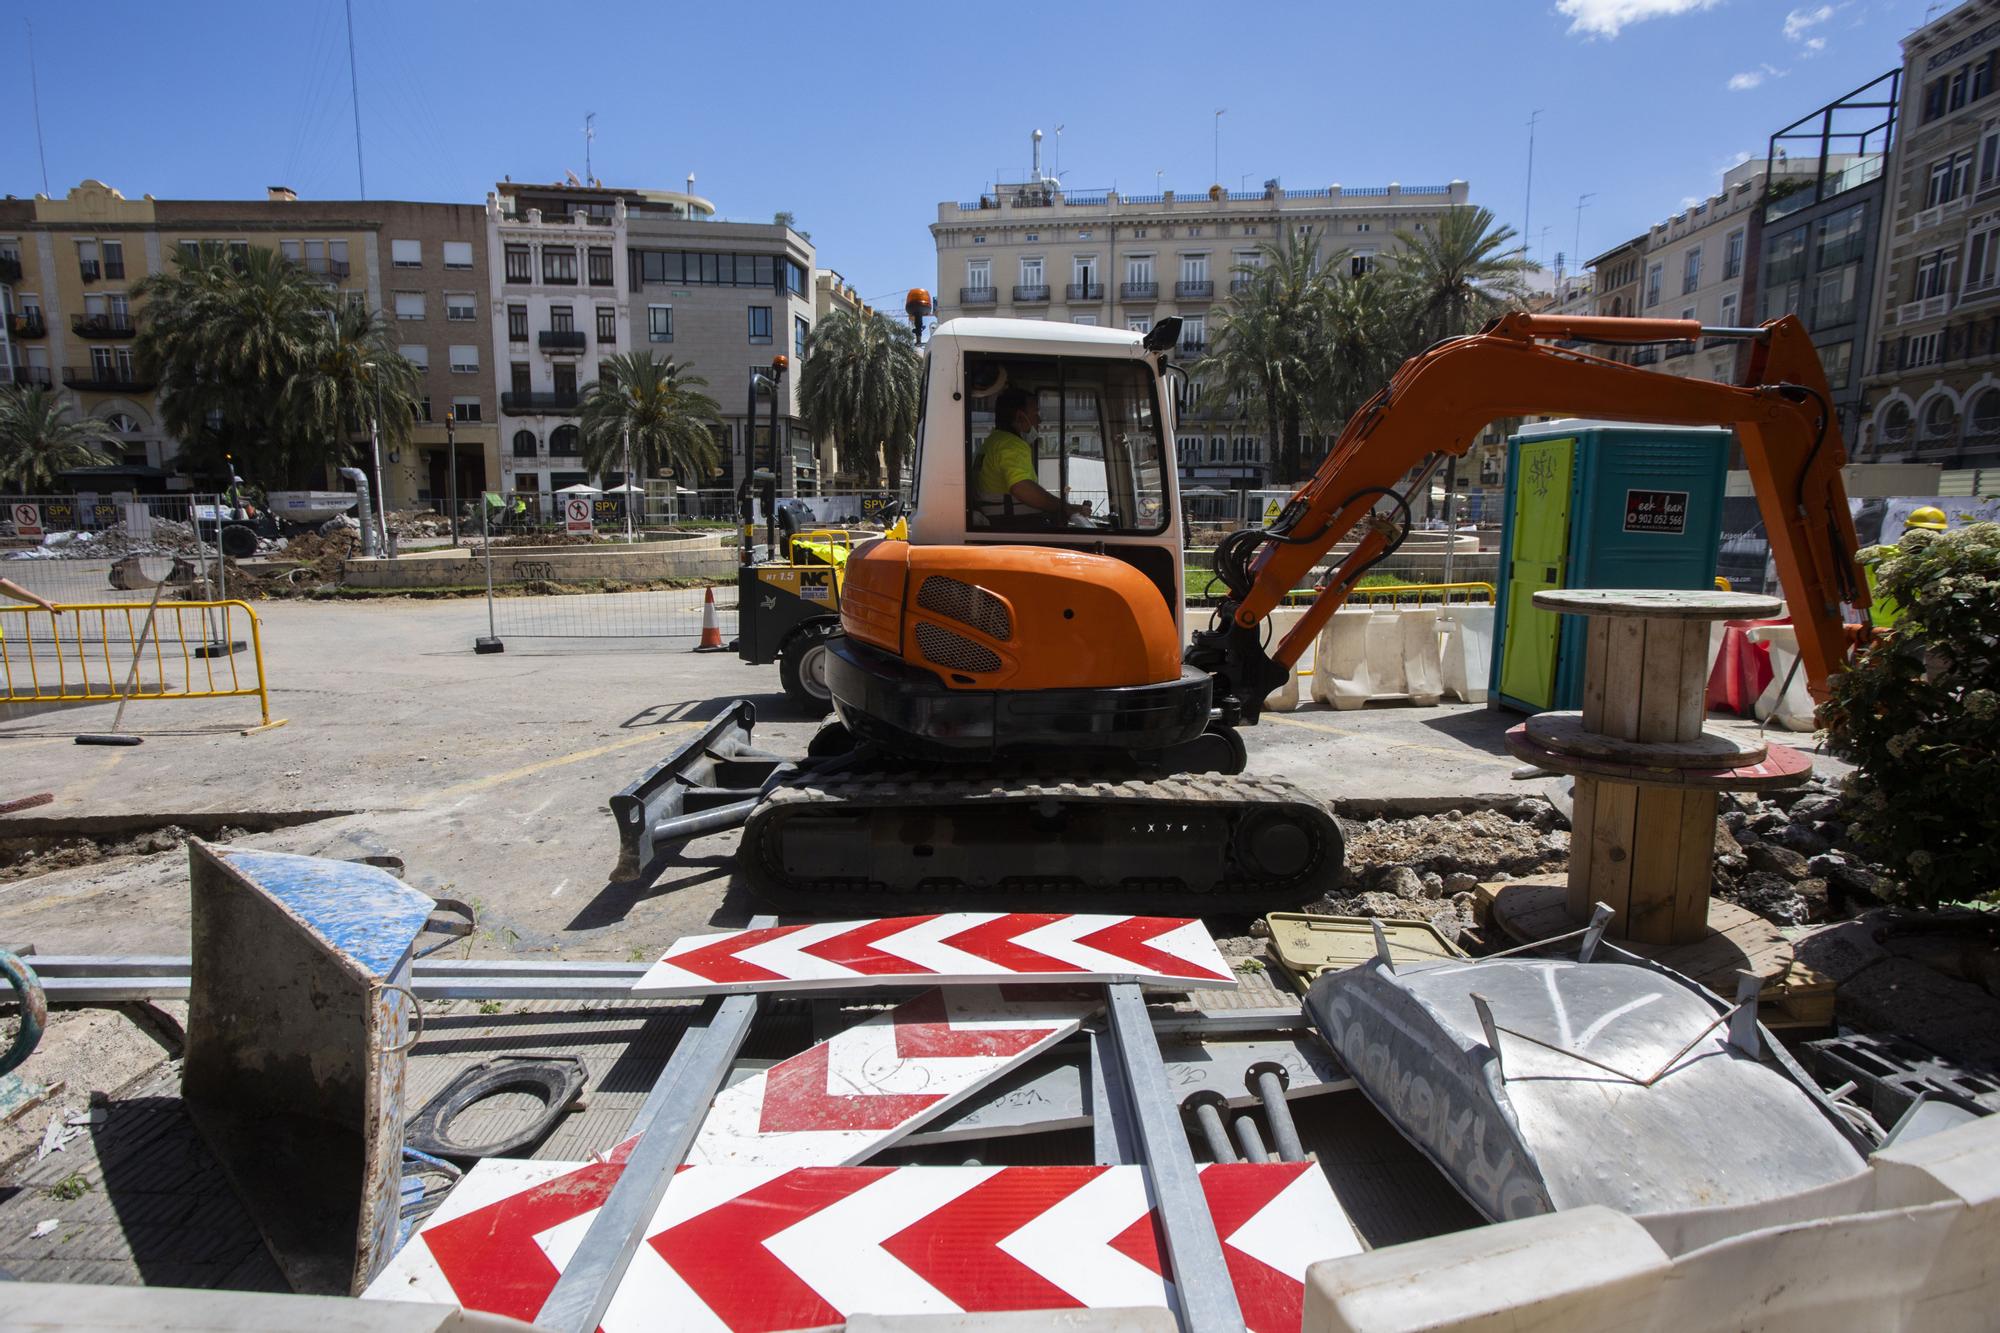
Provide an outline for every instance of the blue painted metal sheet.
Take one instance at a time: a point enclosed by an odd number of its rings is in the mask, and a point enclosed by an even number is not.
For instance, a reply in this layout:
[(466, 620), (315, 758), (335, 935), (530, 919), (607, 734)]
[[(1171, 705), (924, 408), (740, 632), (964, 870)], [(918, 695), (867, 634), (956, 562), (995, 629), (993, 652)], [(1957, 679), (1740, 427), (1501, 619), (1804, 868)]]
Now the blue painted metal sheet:
[(437, 903), (374, 865), (265, 851), (218, 849), (223, 859), (363, 975), (384, 981), (408, 963), (413, 943)]

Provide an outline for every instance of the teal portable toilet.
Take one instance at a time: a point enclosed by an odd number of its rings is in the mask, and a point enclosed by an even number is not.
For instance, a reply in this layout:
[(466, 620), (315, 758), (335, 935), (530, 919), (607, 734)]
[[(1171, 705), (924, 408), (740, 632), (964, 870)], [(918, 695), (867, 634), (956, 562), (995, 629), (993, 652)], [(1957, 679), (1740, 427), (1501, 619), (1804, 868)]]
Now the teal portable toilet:
[(1532, 594), (1550, 588), (1649, 588), (1712, 589), (1719, 557), (1722, 505), (1734, 432), (1724, 428), (1659, 426), (1596, 420), (1564, 420), (1537, 424), (1510, 436), (1490, 695), (1501, 704), (1524, 711), (1573, 710), (1581, 706), (1585, 621), (1534, 608)]

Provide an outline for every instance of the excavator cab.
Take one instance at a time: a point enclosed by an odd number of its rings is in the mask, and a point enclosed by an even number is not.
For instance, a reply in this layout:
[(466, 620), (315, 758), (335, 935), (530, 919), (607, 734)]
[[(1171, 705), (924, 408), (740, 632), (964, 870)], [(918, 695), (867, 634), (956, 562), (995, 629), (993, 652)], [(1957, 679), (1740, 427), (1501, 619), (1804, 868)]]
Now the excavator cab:
[[(829, 683), (836, 711), (855, 738), (910, 757), (977, 760), (1054, 752), (1094, 751), (1156, 756), (1197, 741), (1208, 728), (1211, 698), (1206, 674), (1182, 668), (1183, 561), (1170, 395), (1162, 369), (1179, 321), (1150, 333), (1034, 321), (970, 318), (940, 324), (928, 342), (908, 542), (869, 542), (851, 558)], [(1227, 766), (1229, 743), (1218, 739), (1213, 760)], [(991, 457), (1003, 444), (1013, 452), (1004, 468)], [(1033, 486), (1013, 484), (1031, 465)]]

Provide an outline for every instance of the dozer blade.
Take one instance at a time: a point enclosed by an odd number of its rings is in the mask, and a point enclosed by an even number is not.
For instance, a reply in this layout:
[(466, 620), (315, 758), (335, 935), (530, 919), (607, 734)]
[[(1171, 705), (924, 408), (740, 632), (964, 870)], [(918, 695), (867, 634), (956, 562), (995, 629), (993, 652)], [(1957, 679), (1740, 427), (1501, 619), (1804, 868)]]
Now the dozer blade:
[(1343, 861), (1340, 828), (1324, 806), (1286, 782), (1210, 775), (1110, 782), (1043, 778), (964, 780), (927, 772), (863, 772), (816, 778), (806, 774), (775, 787), (746, 822), (738, 859), (751, 890), (785, 913), (886, 915), (937, 909), (977, 910), (1136, 911), (1250, 915), (1304, 904), (1327, 890)]

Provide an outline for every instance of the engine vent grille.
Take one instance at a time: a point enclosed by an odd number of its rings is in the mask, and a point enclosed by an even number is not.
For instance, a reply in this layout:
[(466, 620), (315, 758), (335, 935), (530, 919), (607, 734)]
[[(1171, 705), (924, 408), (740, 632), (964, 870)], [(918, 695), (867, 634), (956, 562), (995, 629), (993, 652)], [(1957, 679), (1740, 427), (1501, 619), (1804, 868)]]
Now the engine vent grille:
[(946, 669), (970, 673), (994, 673), (1002, 668), (1002, 660), (989, 649), (961, 635), (924, 621), (918, 621), (915, 631), (918, 646), (926, 659)]
[(919, 586), (918, 607), (971, 626), (994, 640), (1005, 642), (1011, 639), (1011, 621), (1005, 602), (988, 591), (947, 576), (931, 575)]

